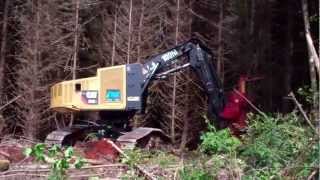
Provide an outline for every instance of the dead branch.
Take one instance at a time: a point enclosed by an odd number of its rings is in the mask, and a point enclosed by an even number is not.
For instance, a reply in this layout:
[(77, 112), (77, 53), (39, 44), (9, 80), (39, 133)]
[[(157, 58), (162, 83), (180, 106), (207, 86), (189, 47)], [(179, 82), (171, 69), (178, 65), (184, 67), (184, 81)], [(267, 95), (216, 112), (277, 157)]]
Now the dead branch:
[[(41, 166), (31, 167), (30, 165), (26, 165), (26, 166), (21, 165), (20, 164), (19, 169), (10, 170), (0, 173), (0, 178), (4, 176), (5, 175), (11, 174), (26, 173), (32, 173), (47, 172), (51, 171), (51, 168), (48, 166), (45, 167)], [(81, 168), (82, 170), (89, 169), (106, 168), (115, 167), (119, 168), (120, 167), (126, 167), (126, 165), (122, 164), (104, 164), (106, 165), (102, 165), (86, 166)], [(68, 170), (76, 170), (76, 168), (71, 168)]]
[(235, 89), (233, 91), (235, 92), (242, 98), (255, 110), (264, 117), (267, 118), (267, 115), (263, 112), (256, 106), (248, 99), (244, 96), (243, 97), (242, 93)]
[(20, 173), (16, 174), (12, 174), (4, 175), (0, 175), (1, 180), (2, 179), (5, 179), (11, 177), (20, 176), (29, 177), (27, 176), (31, 177), (29, 176), (36, 177), (47, 177), (50, 175), (35, 174)]
[[(73, 36), (76, 32), (77, 31), (73, 31), (65, 35), (50, 43), (49, 46), (53, 46), (63, 41), (64, 40), (69, 38)], [(86, 25), (94, 20), (97, 16), (95, 16), (93, 17), (81, 24), (79, 24), (79, 29), (80, 29)]]
[(306, 121), (312, 129), (316, 132), (316, 129), (315, 128), (308, 117), (306, 113), (303, 109), (302, 106), (296, 98), (293, 92), (290, 92), (288, 96), (291, 97), (291, 101), (292, 99), (298, 108), (300, 112), (303, 116)]
[[(196, 17), (207, 22), (209, 24), (213, 26), (218, 29), (220, 28), (220, 26), (215, 23), (214, 23), (210, 20), (207, 18), (203, 16), (191, 9), (188, 9), (190, 13), (194, 15)], [(227, 29), (225, 27), (221, 27), (222, 29), (223, 30), (226, 32), (230, 33), (231, 35), (231, 32)]]
[(315, 170), (314, 170), (307, 179), (307, 180), (311, 180), (314, 179), (315, 175), (319, 172), (319, 169)]
[(11, 104), (23, 96), (21, 95), (19, 95), (9, 101), (5, 104), (0, 107), (0, 111), (6, 107), (7, 106)]
[[(134, 164), (135, 168), (142, 174), (144, 175), (146, 179), (151, 180), (155, 180), (157, 179), (153, 177), (149, 172), (145, 171), (142, 167), (137, 164)], [(122, 155), (126, 158), (129, 158), (129, 156), (122, 151), (113, 141), (109, 140), (107, 140), (108, 142), (109, 143)]]
[(179, 162), (179, 166), (175, 169), (174, 176), (174, 178), (172, 179), (176, 180), (178, 175), (179, 170), (183, 169), (184, 168), (184, 164), (183, 159)]
[(1, 151), (0, 151), (0, 155), (1, 155), (8, 159), (8, 160), (12, 160), (10, 158), (10, 156), (8, 153)]
[(80, 175), (71, 175), (67, 177), (70, 178), (78, 178), (76, 179), (80, 178), (84, 178), (86, 177), (90, 179), (90, 177), (101, 176), (103, 176), (103, 179), (108, 179), (113, 177), (105, 177), (104, 175), (108, 173), (109, 172), (103, 172), (101, 173), (91, 173)]

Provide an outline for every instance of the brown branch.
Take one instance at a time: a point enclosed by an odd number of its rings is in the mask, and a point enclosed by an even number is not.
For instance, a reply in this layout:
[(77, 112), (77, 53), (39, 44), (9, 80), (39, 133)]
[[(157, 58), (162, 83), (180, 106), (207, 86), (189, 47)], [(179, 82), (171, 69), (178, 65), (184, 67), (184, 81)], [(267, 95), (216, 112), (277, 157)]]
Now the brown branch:
[(9, 154), (5, 152), (0, 150), (0, 155), (4, 156), (6, 158), (11, 161), (12, 159)]
[(293, 92), (290, 92), (288, 96), (291, 97), (291, 98), (294, 102), (298, 108), (300, 112), (303, 116), (306, 121), (312, 129), (316, 132), (316, 129), (315, 128), (308, 117), (305, 111), (303, 110), (302, 106), (298, 101), (295, 96)]
[[(189, 12), (198, 18), (213, 26), (218, 29), (219, 29), (219, 25), (216, 24), (212, 22), (213, 21), (203, 16), (191, 9), (189, 9)], [(222, 27), (223, 30), (231, 34), (231, 31), (230, 31), (224, 27)]]
[(12, 99), (8, 102), (0, 107), (0, 111), (6, 107), (7, 106), (11, 104), (23, 96), (21, 95), (20, 95), (16, 96), (16, 97)]
[(318, 172), (319, 174), (319, 169), (314, 170), (308, 177), (307, 180), (310, 180), (315, 179), (315, 176)]
[[(157, 179), (153, 177), (149, 172), (145, 171), (142, 167), (137, 164), (134, 164), (135, 168), (142, 174), (144, 175), (146, 179), (152, 180), (156, 180)], [(129, 158), (129, 156), (122, 151), (113, 141), (109, 140), (107, 140), (108, 142), (109, 143), (122, 155), (126, 158)]]
[(243, 95), (242, 94), (242, 93), (235, 89), (233, 91), (235, 92), (242, 98), (255, 110), (264, 117), (267, 118), (268, 118), (268, 116), (256, 106), (247, 98)]
[[(47, 172), (51, 171), (51, 168), (49, 167), (40, 168), (38, 167), (34, 168), (30, 168), (30, 166), (26, 165), (28, 166), (17, 166), (20, 168), (15, 170), (10, 170), (0, 173), (0, 177), (2, 177), (4, 175), (16, 173), (26, 173)], [(81, 168), (82, 170), (89, 169), (105, 168), (116, 167), (126, 167), (126, 165), (120, 164), (106, 164), (104, 165), (100, 165), (86, 166)], [(68, 170), (76, 170), (76, 168), (71, 168)]]
[[(60, 42), (70, 37), (76, 33), (76, 31), (73, 31), (61, 37), (55, 41), (49, 44), (49, 46), (51, 46), (55, 45)], [(95, 16), (93, 17), (81, 24), (79, 26), (80, 29), (84, 26), (91, 22), (92, 21), (97, 17)]]
[(31, 177), (29, 176), (36, 177), (48, 177), (49, 175), (34, 174), (20, 173), (16, 173), (18, 174), (12, 174), (4, 175), (0, 175), (0, 178), (3, 179), (10, 178), (8, 177), (22, 176), (27, 177), (25, 176), (29, 177), (27, 176)]

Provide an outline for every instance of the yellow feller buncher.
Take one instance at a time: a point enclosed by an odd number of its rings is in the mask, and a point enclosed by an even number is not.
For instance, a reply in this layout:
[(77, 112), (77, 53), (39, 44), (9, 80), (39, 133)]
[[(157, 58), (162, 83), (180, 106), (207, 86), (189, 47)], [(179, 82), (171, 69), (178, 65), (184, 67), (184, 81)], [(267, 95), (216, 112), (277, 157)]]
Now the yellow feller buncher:
[[(88, 112), (98, 112), (100, 117), (97, 121), (87, 120), (80, 123), (76, 123), (71, 127), (56, 130), (50, 133), (46, 138), (46, 142), (50, 144), (58, 144), (62, 145), (75, 143), (76, 140), (81, 140), (89, 133), (97, 132), (101, 137), (107, 137), (116, 140), (123, 146), (133, 147), (137, 145), (142, 146), (150, 144), (150, 140), (154, 137), (159, 137), (162, 139), (168, 139), (160, 129), (143, 127), (132, 130), (128, 122), (136, 113), (144, 113), (146, 102), (148, 95), (148, 88), (154, 80), (162, 79), (175, 72), (180, 71), (188, 67), (195, 71), (202, 83), (204, 90), (208, 97), (208, 116), (217, 121), (221, 120), (219, 114), (223, 109), (225, 104), (225, 100), (221, 83), (216, 74), (215, 69), (212, 63), (212, 56), (209, 50), (199, 40), (193, 39), (157, 55), (150, 57), (144, 64), (138, 63), (128, 64), (109, 67), (99, 68), (96, 75), (97, 76), (73, 80), (65, 81), (55, 84), (51, 89), (51, 109), (60, 112), (80, 112), (84, 113)], [(179, 58), (184, 55), (188, 58)], [(179, 64), (174, 66), (176, 62)]]

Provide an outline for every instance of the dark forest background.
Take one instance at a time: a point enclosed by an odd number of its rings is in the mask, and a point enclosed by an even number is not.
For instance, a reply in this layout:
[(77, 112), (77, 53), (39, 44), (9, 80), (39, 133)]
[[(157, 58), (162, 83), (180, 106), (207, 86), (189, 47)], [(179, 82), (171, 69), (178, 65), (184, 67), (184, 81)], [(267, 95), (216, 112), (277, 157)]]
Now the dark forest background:
[[(317, 50), (319, 46), (319, 7), (318, 0), (301, 1), (296, 0), (147, 0), (0, 0), (0, 7), (0, 49), (0, 86), (1, 104), (0, 133), (4, 135), (13, 133), (35, 139), (43, 137), (51, 130), (55, 128), (55, 119), (61, 121), (71, 117), (54, 113), (49, 110), (50, 86), (60, 81), (75, 78), (80, 78), (95, 75), (97, 68), (127, 63), (144, 62), (149, 57), (194, 37), (201, 39), (213, 52), (218, 74), (223, 82), (225, 91), (232, 90), (241, 74), (263, 77), (263, 80), (248, 83), (248, 94), (259, 108), (267, 112), (287, 112), (292, 110), (293, 104), (286, 97), (290, 91), (295, 91), (299, 88), (312, 85), (310, 77), (317, 81), (310, 70), (308, 52), (302, 8), (302, 2), (307, 2), (312, 39)], [(154, 126), (162, 129), (178, 143), (184, 146), (195, 140), (205, 124), (203, 117), (206, 111), (206, 100), (197, 79), (190, 70), (183, 73), (178, 73), (166, 80), (155, 82), (150, 89), (150, 96), (146, 115), (136, 117), (132, 120), (133, 126)]]

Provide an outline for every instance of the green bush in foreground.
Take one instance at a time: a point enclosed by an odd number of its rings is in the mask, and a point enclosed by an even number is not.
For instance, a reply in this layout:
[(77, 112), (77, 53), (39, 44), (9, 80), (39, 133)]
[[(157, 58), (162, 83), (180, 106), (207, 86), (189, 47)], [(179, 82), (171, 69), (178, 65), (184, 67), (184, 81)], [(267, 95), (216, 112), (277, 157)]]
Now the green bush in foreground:
[(309, 140), (312, 135), (310, 129), (301, 125), (300, 120), (293, 112), (284, 116), (282, 115), (264, 117), (259, 115), (254, 115), (250, 116), (250, 125), (248, 133), (244, 138), (242, 147), (239, 150), (239, 156), (246, 161), (249, 166), (248, 170), (246, 174), (249, 179), (258, 177), (262, 179), (278, 178), (282, 177), (284, 172), (282, 170), (293, 163), (291, 162), (296, 159), (304, 148), (311, 142)]
[(212, 125), (208, 124), (209, 131), (204, 133), (200, 138), (202, 141), (200, 148), (201, 151), (209, 154), (220, 153), (231, 153), (235, 151), (240, 145), (241, 143), (239, 139), (235, 137), (232, 136), (229, 129), (225, 129), (217, 131), (216, 130)]
[(249, 129), (247, 134), (242, 137), (241, 141), (231, 136), (229, 130), (226, 129), (217, 131), (209, 124), (209, 131), (204, 133), (201, 137), (202, 142), (200, 146), (200, 150), (210, 155), (214, 161), (210, 173), (216, 177), (220, 170), (225, 169), (229, 170), (229, 176), (236, 173), (233, 169), (238, 168), (243, 170), (237, 170), (236, 175), (241, 177), (241, 179), (281, 179), (285, 176), (297, 178), (304, 178), (312, 172), (316, 163), (319, 162), (319, 145), (312, 145), (314, 133), (311, 129), (303, 124), (303, 120), (297, 116), (295, 112), (285, 115), (268, 116), (256, 115), (249, 115)]

